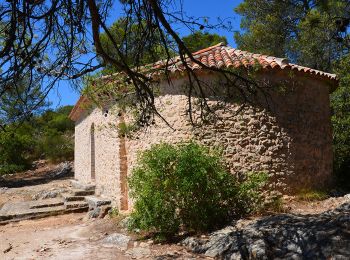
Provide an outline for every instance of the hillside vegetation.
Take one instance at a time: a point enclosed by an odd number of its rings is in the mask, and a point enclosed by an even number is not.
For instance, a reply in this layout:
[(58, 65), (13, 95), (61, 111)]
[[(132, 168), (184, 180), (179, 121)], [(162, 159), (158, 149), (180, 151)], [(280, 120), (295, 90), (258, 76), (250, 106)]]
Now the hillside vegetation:
[(14, 123), (7, 126), (5, 130), (0, 132), (0, 174), (6, 174), (29, 169), (34, 161), (40, 159), (45, 159), (54, 162), (59, 162), (73, 159), (74, 149), (73, 137), (74, 131), (74, 123), (68, 117), (73, 106), (64, 106), (54, 110), (47, 110), (40, 114), (35, 116), (28, 122), (18, 124)]
[(334, 162), (334, 172), (338, 185), (350, 191), (350, 97), (349, 93), (350, 79), (350, 61), (349, 28), (350, 22), (348, 1), (339, 0), (323, 1), (294, 1), (244, 0), (235, 8), (235, 12), (242, 17), (240, 32), (235, 32), (234, 37), (238, 48), (252, 52), (287, 58), (292, 62), (315, 69), (337, 74), (340, 80), (338, 88), (331, 96)]

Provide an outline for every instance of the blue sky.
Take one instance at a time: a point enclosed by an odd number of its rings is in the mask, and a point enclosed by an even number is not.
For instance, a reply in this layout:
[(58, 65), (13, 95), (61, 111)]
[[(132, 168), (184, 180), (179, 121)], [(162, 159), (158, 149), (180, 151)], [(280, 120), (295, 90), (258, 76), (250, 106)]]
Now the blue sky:
[[(233, 30), (239, 30), (240, 18), (233, 10), (242, 0), (183, 0), (184, 4), (184, 10), (189, 16), (200, 17), (208, 17), (211, 24), (215, 24), (219, 16), (222, 19), (229, 18), (232, 24)], [(52, 103), (52, 108), (54, 108), (65, 105), (74, 105), (79, 97), (79, 93), (70, 86), (69, 82), (65, 81), (61, 81), (52, 92), (48, 96), (49, 101)], [(217, 29), (215, 30), (209, 31), (221, 35), (226, 36), (227, 39), (230, 45), (234, 47), (236, 46), (233, 37), (233, 33), (222, 29)], [(188, 34), (189, 32), (183, 29), (179, 28), (179, 34), (183, 36)], [(116, 4), (115, 8), (118, 13), (118, 4)]]

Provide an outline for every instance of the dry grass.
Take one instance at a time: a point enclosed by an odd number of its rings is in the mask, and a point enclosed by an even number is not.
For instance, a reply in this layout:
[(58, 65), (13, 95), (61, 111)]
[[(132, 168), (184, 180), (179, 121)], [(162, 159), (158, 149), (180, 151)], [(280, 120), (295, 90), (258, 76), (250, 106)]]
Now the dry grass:
[(317, 201), (321, 201), (326, 199), (330, 196), (324, 191), (316, 190), (302, 190), (298, 192), (296, 197), (297, 197), (298, 200), (305, 201), (310, 201), (308, 202)]

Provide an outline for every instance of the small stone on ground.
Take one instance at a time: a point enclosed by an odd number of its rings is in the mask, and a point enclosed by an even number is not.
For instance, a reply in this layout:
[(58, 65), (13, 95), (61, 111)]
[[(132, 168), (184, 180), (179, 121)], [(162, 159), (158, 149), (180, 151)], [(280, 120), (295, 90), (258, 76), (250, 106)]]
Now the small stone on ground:
[(131, 237), (119, 233), (115, 233), (110, 235), (103, 240), (103, 244), (108, 245), (106, 246), (110, 245), (114, 246), (122, 250), (126, 250), (128, 247), (129, 242), (131, 239)]

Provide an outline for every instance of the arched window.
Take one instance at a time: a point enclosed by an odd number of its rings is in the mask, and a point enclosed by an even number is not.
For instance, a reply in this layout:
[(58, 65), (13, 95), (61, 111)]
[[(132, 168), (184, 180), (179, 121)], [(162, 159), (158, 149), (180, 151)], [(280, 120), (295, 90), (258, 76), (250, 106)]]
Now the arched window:
[(90, 131), (90, 150), (91, 172), (91, 181), (95, 181), (95, 128), (94, 123), (92, 123)]

